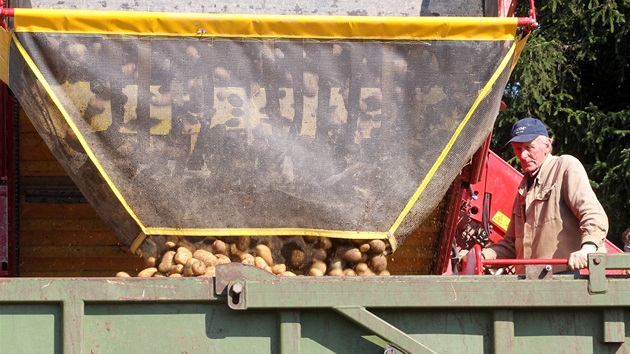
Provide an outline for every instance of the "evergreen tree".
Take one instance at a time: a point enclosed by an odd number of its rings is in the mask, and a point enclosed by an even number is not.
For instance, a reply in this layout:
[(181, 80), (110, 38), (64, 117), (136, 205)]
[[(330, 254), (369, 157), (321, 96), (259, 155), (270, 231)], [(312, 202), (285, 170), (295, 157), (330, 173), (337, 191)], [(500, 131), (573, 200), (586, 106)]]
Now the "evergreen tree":
[[(511, 125), (519, 119), (530, 116), (539, 118), (547, 125), (554, 140), (554, 154), (570, 154), (580, 159), (585, 166), (592, 184), (609, 217), (610, 227), (608, 238), (619, 245), (621, 232), (630, 226), (630, 66), (629, 62), (630, 54), (630, 0), (593, 0), (577, 1), (547, 0), (536, 1), (538, 26), (531, 34), (505, 91), (504, 101), (509, 107), (499, 115), (495, 128), (494, 149), (517, 168), (518, 164), (510, 147), (503, 147), (508, 138)], [(518, 4), (528, 6), (518, 10), (523, 17), (527, 16), (530, 4)]]

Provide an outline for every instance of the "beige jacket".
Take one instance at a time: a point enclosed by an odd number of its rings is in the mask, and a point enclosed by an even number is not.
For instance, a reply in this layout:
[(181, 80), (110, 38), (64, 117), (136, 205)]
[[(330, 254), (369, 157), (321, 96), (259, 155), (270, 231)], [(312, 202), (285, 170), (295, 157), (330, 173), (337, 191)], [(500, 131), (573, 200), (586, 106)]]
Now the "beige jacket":
[[(582, 244), (590, 242), (598, 246), (598, 252), (606, 252), (604, 241), (608, 230), (608, 218), (590, 185), (585, 169), (579, 160), (569, 155), (555, 156), (549, 155), (543, 163), (532, 184), (531, 189), (527, 191), (527, 177), (522, 179), (514, 202), (511, 219), (504, 239), (487, 247), (482, 251), (485, 258), (489, 259), (502, 258), (510, 258), (525, 259), (568, 258), (572, 252), (580, 250)], [(566, 270), (567, 266), (554, 266), (554, 273)], [(525, 273), (525, 266), (518, 266), (515, 271), (520, 274)]]

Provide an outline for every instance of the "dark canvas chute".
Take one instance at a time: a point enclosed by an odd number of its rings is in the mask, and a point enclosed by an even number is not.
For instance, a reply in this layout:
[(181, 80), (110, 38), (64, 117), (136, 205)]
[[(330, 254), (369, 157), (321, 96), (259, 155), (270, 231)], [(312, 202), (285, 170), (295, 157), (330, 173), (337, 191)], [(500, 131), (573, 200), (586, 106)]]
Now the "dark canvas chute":
[(393, 249), (403, 242), (439, 203), (455, 177), (490, 133), (499, 109), (500, 99), (514, 61), (517, 18), (381, 17), (226, 15), (15, 9), (13, 33), (3, 35), (6, 52), (1, 55), (9, 64), (6, 79), (41, 136), (81, 190), (122, 241), (137, 251), (147, 236), (322, 236), (353, 239), (388, 239)]

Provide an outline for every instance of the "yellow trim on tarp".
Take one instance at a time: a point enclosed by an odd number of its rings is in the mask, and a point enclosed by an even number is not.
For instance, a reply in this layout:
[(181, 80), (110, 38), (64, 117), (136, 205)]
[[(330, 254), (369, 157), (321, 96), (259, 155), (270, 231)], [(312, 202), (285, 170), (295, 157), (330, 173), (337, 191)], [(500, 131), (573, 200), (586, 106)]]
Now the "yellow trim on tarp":
[(481, 101), (491, 92), (491, 88), (509, 63), (513, 58), (516, 46), (515, 42), (506, 55), (493, 75), (488, 81), (482, 90), (466, 115), (455, 131), (445, 147), (424, 179), (388, 232), (394, 235), (396, 231), (402, 222), (434, 176), (438, 169), (440, 167), (472, 115), (476, 110)]
[(510, 74), (511, 74), (517, 64), (519, 58), (524, 49), (526, 43), (528, 39), (531, 32), (530, 32), (518, 41), (516, 45), (515, 55), (515, 58), (513, 62), (510, 70)]
[(130, 216), (134, 219), (143, 232), (145, 232), (145, 228), (114, 184), (101, 165), (78, 128), (75, 124), (66, 110), (59, 100), (54, 91), (39, 69), (35, 64), (25, 49), (21, 44), (17, 37), (14, 34), (13, 40), (28, 66), (49, 95), (51, 100), (54, 102), (70, 128), (76, 136), (84, 150), (112, 191), (116, 196)]
[(9, 83), (9, 57), (10, 49), (11, 33), (0, 27), (0, 81), (1, 81), (7, 84)]
[(518, 18), (470, 17), (392, 17), (370, 16), (305, 16), (283, 15), (245, 15), (223, 14), (137, 12), (129, 11), (59, 10), (43, 9), (29, 9), (15, 8), (14, 12), (15, 32), (48, 32), (61, 33), (166, 36), (228, 37), (279, 38), (346, 39), (417, 40), (513, 40), (516, 34)]
[(143, 256), (143, 252), (139, 249), (142, 244), (147, 237), (147, 235), (142, 231), (141, 231), (133, 242), (131, 246), (130, 247), (130, 251), (134, 254), (141, 257)]
[(326, 230), (322, 229), (296, 228), (227, 228), (205, 229), (166, 228), (156, 228), (146, 227), (146, 233), (150, 235), (192, 236), (311, 236), (337, 238), (360, 239), (386, 239), (389, 235), (385, 232), (359, 231)]

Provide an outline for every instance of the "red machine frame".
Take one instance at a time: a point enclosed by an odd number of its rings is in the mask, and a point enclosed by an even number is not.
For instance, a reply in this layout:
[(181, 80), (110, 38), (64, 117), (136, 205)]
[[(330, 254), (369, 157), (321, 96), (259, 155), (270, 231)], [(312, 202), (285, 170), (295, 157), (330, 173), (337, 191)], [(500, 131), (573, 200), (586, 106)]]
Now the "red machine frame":
[(0, 202), (0, 277), (13, 276), (17, 276), (16, 261), (17, 237), (16, 233), (17, 227), (17, 185), (16, 154), (17, 150), (15, 136), (15, 102), (9, 93), (8, 87), (4, 84), (0, 82), (0, 101), (2, 104), (0, 112)]

